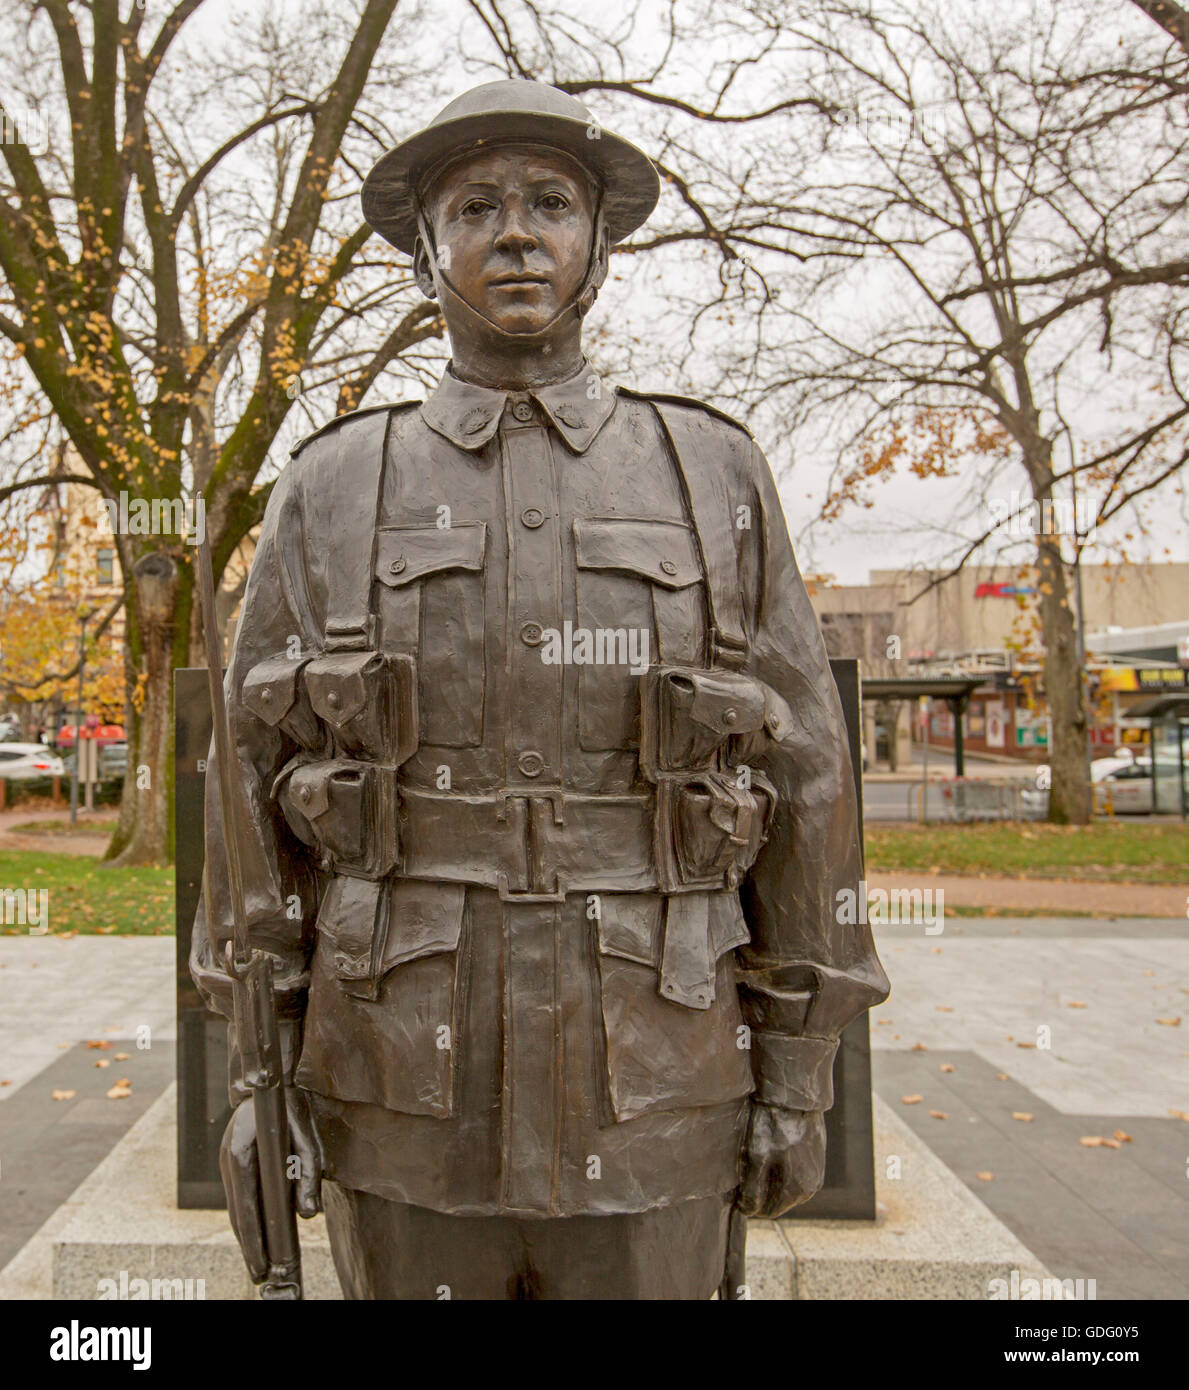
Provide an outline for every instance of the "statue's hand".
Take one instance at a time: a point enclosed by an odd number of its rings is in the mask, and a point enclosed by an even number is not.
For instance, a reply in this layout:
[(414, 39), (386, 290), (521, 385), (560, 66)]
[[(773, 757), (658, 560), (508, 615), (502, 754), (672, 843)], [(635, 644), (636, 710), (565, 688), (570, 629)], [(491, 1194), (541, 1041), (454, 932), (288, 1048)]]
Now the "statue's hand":
[(752, 1105), (744, 1155), (744, 1173), (737, 1204), (743, 1215), (758, 1218), (773, 1218), (808, 1200), (820, 1189), (824, 1176), (825, 1154), (825, 1132), (824, 1113), (819, 1111), (793, 1111), (758, 1103)]
[[(223, 1137), (220, 1153), (220, 1168), (227, 1197), (231, 1224), (253, 1281), (261, 1283), (267, 1274), (260, 1193), (255, 1114), (251, 1098), (236, 1105)], [(299, 1173), (294, 1185), (298, 1214), (308, 1218), (320, 1211), (321, 1156), (304, 1092), (286, 1086), (285, 1093), (289, 1133), (288, 1155), (299, 1159)]]

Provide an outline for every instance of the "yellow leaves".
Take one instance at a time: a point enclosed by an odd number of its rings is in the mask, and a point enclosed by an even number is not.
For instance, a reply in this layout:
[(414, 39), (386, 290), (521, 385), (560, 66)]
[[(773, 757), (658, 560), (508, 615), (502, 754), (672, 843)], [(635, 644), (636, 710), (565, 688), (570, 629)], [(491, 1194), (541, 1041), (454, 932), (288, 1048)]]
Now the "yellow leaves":
[(1032, 1122), (1034, 1118), (1033, 1114), (1029, 1112), (1012, 1112), (1011, 1118), (1016, 1121), (1027, 1123)]
[(1170, 1027), (1180, 1027), (1182, 1020), (1180, 1016), (1174, 1017), (1160, 1017), (1156, 1018), (1155, 1022), (1160, 1025)]
[(121, 1099), (126, 1098), (132, 1094), (132, 1087), (129, 1078), (121, 1078), (115, 1082), (113, 1086), (106, 1092), (107, 1099)]
[(912, 1105), (921, 1103), (923, 1100), (923, 1096), (919, 1094), (911, 1094), (901, 1096), (901, 1103), (905, 1105)]
[(51, 1101), (66, 1101), (74, 1098), (77, 1094), (76, 1090), (70, 1089), (55, 1089), (51, 1091)]
[(985, 1182), (991, 1182), (994, 1178), (993, 1172), (989, 1171), (978, 1171), (975, 1175), (978, 1180)]

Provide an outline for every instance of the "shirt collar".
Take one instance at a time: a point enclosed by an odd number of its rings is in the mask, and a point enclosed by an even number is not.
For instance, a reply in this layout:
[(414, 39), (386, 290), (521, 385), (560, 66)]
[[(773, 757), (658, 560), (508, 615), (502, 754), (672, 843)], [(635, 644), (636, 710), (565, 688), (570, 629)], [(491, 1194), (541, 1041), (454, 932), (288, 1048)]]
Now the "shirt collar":
[(422, 417), (430, 427), (460, 448), (473, 452), (487, 444), (496, 433), (509, 394), (526, 395), (535, 400), (570, 448), (580, 454), (586, 451), (614, 410), (614, 389), (603, 383), (588, 365), (568, 380), (524, 393), (511, 393), (464, 382), (447, 369), (437, 387), (421, 408)]

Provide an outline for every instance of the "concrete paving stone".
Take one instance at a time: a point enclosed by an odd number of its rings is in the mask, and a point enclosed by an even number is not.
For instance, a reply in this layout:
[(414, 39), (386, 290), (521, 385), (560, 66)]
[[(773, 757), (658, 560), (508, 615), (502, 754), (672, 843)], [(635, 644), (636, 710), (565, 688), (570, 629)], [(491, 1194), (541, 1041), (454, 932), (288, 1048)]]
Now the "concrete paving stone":
[(172, 937), (81, 936), (66, 938), (51, 936), (0, 936), (0, 1077), (14, 1084), (0, 1089), (0, 1104), (9, 1105), (21, 1087), (59, 1057), (59, 1043), (73, 1044), (91, 1038), (134, 1037), (138, 1026), (147, 1024), (153, 1043), (173, 1041), (177, 1035), (174, 1014), (175, 942)]
[[(156, 1100), (173, 1078), (175, 1065), (173, 1044), (161, 1041), (148, 1050), (138, 1050), (132, 1040), (111, 1037), (112, 1049), (100, 1052), (79, 1044), (65, 1053), (54, 1052), (55, 1060), (5, 1102), (0, 1121), (0, 1171), (5, 1199), (0, 1205), (0, 1266), (5, 1265)], [(115, 1079), (125, 1077), (132, 1083), (130, 1096), (115, 1101), (105, 1097)], [(109, 1058), (117, 1051), (129, 1052), (128, 1059), (105, 1068), (94, 1067), (96, 1058)], [(53, 1101), (52, 1091), (76, 1091), (71, 1100)]]
[[(1138, 1122), (1161, 1135), (1162, 1172), (1150, 1172), (1154, 1155), (1139, 1163), (1134, 1143), (1117, 1150), (1087, 1148), (1078, 1142), (1083, 1133), (1112, 1135), (1116, 1127), (1135, 1134), (1136, 1122), (1063, 1114), (1015, 1079), (999, 1083), (987, 1062), (967, 1052), (941, 1055), (883, 1051), (872, 1060), (876, 1091), (894, 1105), (902, 1094), (922, 1094), (921, 1104), (899, 1109), (904, 1121), (1060, 1278), (1096, 1278), (1099, 1297), (1182, 1298), (1189, 1292), (1189, 1196), (1172, 1182), (1171, 1154), (1180, 1147), (1176, 1120)], [(929, 1108), (947, 1111), (948, 1121), (930, 1120)], [(1033, 1114), (1031, 1123), (1012, 1120), (1012, 1110)], [(990, 1170), (993, 1182), (981, 1183), (975, 1173)], [(939, 1072), (943, 1062), (954, 1066), (954, 1072)]]

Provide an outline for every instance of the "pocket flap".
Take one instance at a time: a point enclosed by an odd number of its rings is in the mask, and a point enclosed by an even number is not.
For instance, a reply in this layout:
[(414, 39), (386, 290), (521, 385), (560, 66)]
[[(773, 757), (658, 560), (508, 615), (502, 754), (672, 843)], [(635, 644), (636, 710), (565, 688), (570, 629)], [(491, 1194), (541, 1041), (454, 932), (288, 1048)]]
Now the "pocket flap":
[(445, 528), (426, 526), (384, 528), (377, 533), (376, 577), (388, 586), (395, 587), (409, 583), (435, 571), (450, 569), (480, 570), (484, 563), (486, 522), (466, 520)]
[(369, 682), (383, 667), (383, 659), (379, 653), (366, 651), (325, 655), (309, 662), (306, 672), (306, 686), (311, 705), (318, 716), (336, 728), (341, 728), (347, 722), (357, 716), (367, 703)]
[(673, 685), (678, 686), (687, 683), (692, 696), (689, 708), (690, 717), (704, 727), (725, 735), (736, 735), (758, 731), (763, 725), (765, 714), (765, 690), (761, 683), (749, 677), (728, 673), (691, 671), (673, 678)]
[(579, 568), (623, 570), (637, 573), (653, 582), (672, 589), (685, 587), (701, 579), (701, 570), (695, 537), (688, 526), (679, 522), (648, 520), (587, 518), (574, 521), (576, 563)]
[(329, 802), (328, 786), (333, 765), (324, 761), (306, 764), (298, 767), (293, 771), (284, 787), (285, 792), (292, 800), (295, 807), (305, 819), (311, 822), (326, 812)]
[(466, 885), (403, 879), (392, 882), (389, 887), (387, 935), (380, 961), (380, 975), (396, 966), (420, 957), (436, 953), (456, 950), (459, 944), (465, 904)]
[(242, 703), (255, 715), (270, 726), (276, 726), (291, 709), (297, 697), (297, 680), (308, 659), (292, 660), (283, 655), (267, 659), (252, 667), (244, 678), (241, 694)]
[(660, 959), (664, 898), (657, 894), (622, 894), (600, 893), (599, 900), (598, 937), (600, 952), (656, 967)]

